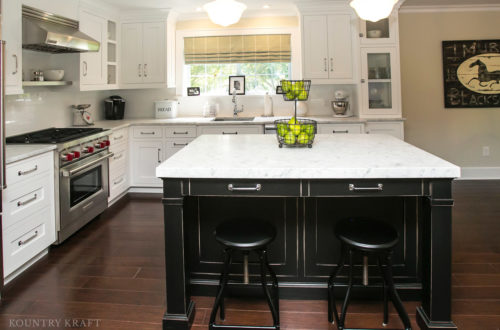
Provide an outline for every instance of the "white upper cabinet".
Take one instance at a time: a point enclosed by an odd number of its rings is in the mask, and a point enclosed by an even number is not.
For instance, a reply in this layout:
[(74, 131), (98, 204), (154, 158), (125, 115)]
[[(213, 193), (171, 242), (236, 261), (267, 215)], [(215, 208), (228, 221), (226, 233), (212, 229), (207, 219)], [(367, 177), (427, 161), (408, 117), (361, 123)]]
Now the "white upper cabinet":
[(130, 88), (137, 87), (141, 87), (140, 84), (147, 85), (162, 84), (166, 84), (166, 22), (163, 21), (159, 22), (137, 23), (122, 23), (122, 84), (131, 84)]
[(354, 81), (353, 36), (353, 29), (351, 23), (353, 15), (347, 14), (315, 15), (303, 15), (302, 37), (303, 47), (303, 66), (304, 70), (303, 75), (303, 79), (312, 79), (314, 84), (351, 83)]
[(22, 4), (20, 0), (5, 0), (1, 1), (2, 9), (2, 38), (5, 42), (5, 64), (4, 68), (5, 72), (5, 95), (23, 94), (22, 83)]
[(396, 44), (398, 42), (397, 27), (398, 22), (397, 15), (397, 10), (392, 15), (385, 19), (375, 22), (360, 20), (360, 43), (364, 45)]
[(100, 43), (100, 48), (98, 52), (89, 52), (80, 54), (80, 81), (81, 85), (102, 85), (107, 83), (107, 46), (106, 42), (107, 38), (108, 24), (106, 19), (84, 10), (80, 11), (80, 31), (88, 35)]

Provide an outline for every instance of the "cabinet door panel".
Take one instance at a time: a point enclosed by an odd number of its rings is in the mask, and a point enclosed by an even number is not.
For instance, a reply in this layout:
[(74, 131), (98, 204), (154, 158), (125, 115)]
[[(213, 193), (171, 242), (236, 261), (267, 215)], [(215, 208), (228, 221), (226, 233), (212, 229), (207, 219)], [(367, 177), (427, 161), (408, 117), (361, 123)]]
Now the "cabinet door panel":
[(5, 92), (7, 95), (12, 94), (18, 94), (22, 93), (22, 48), (21, 44), (22, 36), (22, 31), (21, 0), (5, 0), (1, 2), (2, 8), (2, 38), (5, 42)]
[(332, 15), (328, 16), (328, 30), (329, 76), (330, 79), (353, 79), (353, 58), (352, 39), (351, 16), (346, 14), (347, 15)]
[(121, 59), (122, 65), (122, 77), (123, 83), (142, 83), (143, 78), (143, 62), (142, 58), (143, 54), (143, 40), (142, 23), (124, 23), (122, 26), (122, 55)]
[(98, 84), (106, 84), (106, 72), (107, 66), (103, 65), (107, 62), (107, 49), (105, 41), (105, 33), (107, 33), (107, 21), (103, 18), (97, 16), (83, 10), (80, 14), (80, 30), (99, 42), (100, 44), (100, 48), (99, 52), (89, 52), (80, 54), (80, 60), (81, 64), (80, 73), (80, 78), (81, 84), (87, 84), (91, 85)]
[(163, 141), (132, 141), (132, 147), (131, 162), (132, 168), (131, 172), (132, 178), (132, 185), (142, 187), (162, 187), (162, 181), (156, 177), (156, 168), (164, 158), (163, 151)]
[(165, 82), (165, 67), (166, 63), (165, 50), (165, 38), (166, 30), (165, 23), (161, 22), (156, 23), (147, 23), (143, 24), (143, 82), (148, 83), (160, 83)]
[(319, 78), (326, 79), (329, 77), (328, 66), (328, 35), (327, 16), (323, 15), (313, 15), (309, 16), (304, 16), (303, 33), (304, 78), (307, 79)]

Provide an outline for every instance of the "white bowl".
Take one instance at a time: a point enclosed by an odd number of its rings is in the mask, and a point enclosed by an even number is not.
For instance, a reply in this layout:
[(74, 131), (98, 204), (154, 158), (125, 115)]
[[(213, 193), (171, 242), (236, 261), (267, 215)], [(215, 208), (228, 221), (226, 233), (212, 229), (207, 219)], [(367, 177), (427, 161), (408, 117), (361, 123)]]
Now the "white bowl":
[(61, 81), (64, 77), (64, 70), (44, 70), (44, 79), (48, 81)]
[(377, 29), (378, 30), (371, 30), (367, 32), (367, 36), (370, 38), (380, 38), (382, 35), (382, 31)]

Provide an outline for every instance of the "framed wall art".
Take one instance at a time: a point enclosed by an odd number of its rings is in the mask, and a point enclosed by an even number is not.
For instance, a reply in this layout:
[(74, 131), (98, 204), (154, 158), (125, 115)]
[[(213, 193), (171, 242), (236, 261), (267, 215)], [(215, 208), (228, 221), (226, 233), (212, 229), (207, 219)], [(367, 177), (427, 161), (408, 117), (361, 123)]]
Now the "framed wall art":
[(500, 40), (469, 40), (465, 41), (442, 41), (443, 56), (444, 86), (445, 108), (485, 108), (500, 107)]
[(235, 94), (236, 95), (245, 95), (245, 87), (246, 89), (245, 82), (245, 76), (230, 76), (229, 79), (229, 94), (231, 95)]

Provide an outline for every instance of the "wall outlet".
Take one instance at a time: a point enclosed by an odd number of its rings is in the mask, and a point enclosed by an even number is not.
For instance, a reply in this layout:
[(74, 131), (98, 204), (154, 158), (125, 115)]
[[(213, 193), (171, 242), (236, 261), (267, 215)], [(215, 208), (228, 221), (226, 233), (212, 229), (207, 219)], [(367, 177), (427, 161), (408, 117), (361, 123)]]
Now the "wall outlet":
[(483, 146), (482, 151), (483, 156), (490, 156), (490, 147), (488, 146)]

